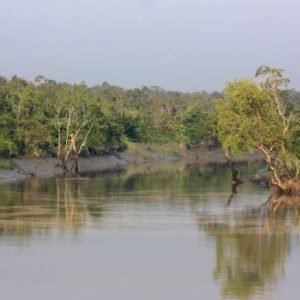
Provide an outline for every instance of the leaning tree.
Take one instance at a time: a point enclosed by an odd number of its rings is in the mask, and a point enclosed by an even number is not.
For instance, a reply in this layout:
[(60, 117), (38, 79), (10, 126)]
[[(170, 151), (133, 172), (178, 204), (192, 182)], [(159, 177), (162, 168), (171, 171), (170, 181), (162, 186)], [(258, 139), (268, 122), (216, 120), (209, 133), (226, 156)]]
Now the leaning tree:
[(265, 66), (261, 66), (256, 73), (257, 81), (248, 79), (244, 80), (230, 82), (226, 84), (224, 92), (224, 99), (217, 102), (218, 124), (218, 130), (219, 138), (224, 148), (231, 151), (236, 154), (241, 154), (256, 149), (262, 153), (271, 173), (271, 180), (272, 184), (283, 192), (292, 193), (300, 191), (300, 164), (298, 147), (297, 143), (299, 130), (299, 116), (297, 116), (295, 108), (290, 101), (288, 101), (285, 89), (290, 79), (283, 76), (281, 69), (272, 68)]

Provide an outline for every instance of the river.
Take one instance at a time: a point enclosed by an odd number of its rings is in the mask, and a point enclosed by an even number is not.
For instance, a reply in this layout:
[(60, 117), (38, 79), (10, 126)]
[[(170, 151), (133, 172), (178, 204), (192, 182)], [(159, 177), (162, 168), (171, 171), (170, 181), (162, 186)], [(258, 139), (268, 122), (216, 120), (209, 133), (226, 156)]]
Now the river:
[(34, 300), (73, 299), (137, 300), (228, 299), (294, 299), (298, 292), (298, 278), (300, 273), (299, 230), (300, 218), (297, 210), (285, 210), (274, 215), (269, 213), (263, 204), (269, 198), (270, 190), (251, 183), (250, 179), (259, 167), (258, 165), (239, 165), (239, 177), (245, 182), (232, 191), (230, 169), (218, 166), (197, 166), (178, 163), (133, 166), (122, 172), (111, 174), (82, 174), (83, 178), (78, 182), (71, 179), (34, 179), (21, 182), (1, 185), (0, 196), (0, 278), (1, 299), (22, 299)]

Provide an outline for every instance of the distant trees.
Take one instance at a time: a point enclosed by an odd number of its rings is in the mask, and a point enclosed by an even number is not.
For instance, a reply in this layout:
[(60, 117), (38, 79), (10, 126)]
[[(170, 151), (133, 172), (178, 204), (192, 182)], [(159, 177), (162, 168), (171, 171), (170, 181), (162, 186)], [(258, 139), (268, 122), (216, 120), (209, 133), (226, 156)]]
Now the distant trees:
[(185, 93), (166, 91), (159, 87), (144, 87), (140, 89), (125, 89), (111, 85), (106, 82), (101, 85), (89, 88), (84, 84), (72, 84), (52, 81), (39, 74), (32, 82), (16, 76), (9, 79), (0, 76), (0, 156), (9, 157), (23, 155), (38, 157), (55, 156), (58, 164), (64, 168), (70, 167), (70, 162), (74, 163), (75, 173), (79, 155), (95, 155), (111, 151), (118, 151), (126, 148), (126, 139), (135, 142), (153, 143), (182, 142), (195, 145), (213, 145), (216, 138), (216, 124), (214, 114), (214, 97), (220, 97), (218, 93), (209, 94), (205, 92), (193, 93)]
[[(209, 115), (209, 122), (214, 114), (214, 102), (221, 94), (216, 92), (209, 94), (205, 92), (189, 93), (184, 93), (172, 91), (166, 91), (159, 87), (144, 87), (140, 89), (133, 89), (127, 90), (112, 86), (107, 83), (90, 88), (91, 93), (102, 99), (110, 108), (112, 115), (119, 119), (124, 131), (123, 135), (133, 142), (155, 143), (178, 142), (191, 143), (195, 143), (195, 146), (202, 144), (207, 145), (207, 140), (201, 138), (201, 132), (197, 140), (190, 141), (189, 132), (184, 124), (186, 115), (192, 108), (199, 109), (205, 114)], [(216, 122), (210, 122), (211, 126), (214, 126), (214, 132), (216, 132)], [(200, 120), (193, 119), (196, 123)], [(188, 122), (192, 124), (193, 120)]]
[(183, 115), (183, 122), (182, 129), (185, 136), (186, 136), (187, 144), (193, 147), (202, 144), (208, 146), (215, 146), (217, 143), (216, 120), (215, 115), (204, 111), (198, 106), (193, 106), (186, 111)]
[[(299, 177), (300, 141), (300, 110), (297, 104), (287, 101), (289, 95), (295, 95), (297, 103), (297, 92), (284, 90), (289, 80), (282, 75), (282, 70), (262, 66), (257, 71), (257, 82), (250, 80), (244, 80), (228, 83), (223, 93), (214, 92), (210, 94), (206, 92), (185, 93), (164, 90), (159, 87), (143, 87), (139, 89), (124, 89), (107, 83), (89, 88), (84, 84), (73, 84), (57, 82), (40, 75), (32, 82), (15, 76), (9, 79), (0, 76), (0, 157), (7, 157), (25, 155), (37, 157), (55, 156), (59, 165), (65, 169), (72, 168), (77, 174), (79, 155), (97, 155), (113, 151), (120, 151), (126, 149), (126, 141), (149, 143), (165, 143), (170, 142), (183, 143), (194, 148), (199, 146), (216, 147), (220, 140), (225, 148), (239, 154), (256, 148), (262, 152), (272, 173), (273, 184), (281, 188), (289, 189), (287, 179), (293, 182)], [(225, 98), (216, 103), (216, 98)]]
[(250, 150), (257, 149), (262, 153), (268, 165), (271, 172), (273, 185), (286, 192), (292, 192), (300, 188), (299, 182), (300, 166), (298, 145), (299, 141), (299, 118), (293, 104), (286, 99), (285, 88), (289, 80), (283, 76), (282, 70), (263, 66), (257, 70), (256, 75), (258, 79), (258, 83), (251, 80), (245, 80), (230, 82), (226, 85), (224, 93), (224, 100), (220, 100), (217, 104), (218, 118), (218, 127), (219, 137), (225, 149), (230, 150), (235, 153), (240, 154)]
[(5, 157), (9, 157), (17, 152), (15, 141), (11, 138), (15, 135), (16, 125), (16, 121), (13, 114), (11, 105), (8, 100), (8, 88), (7, 81), (4, 77), (0, 77), (0, 156)]
[[(59, 164), (66, 169), (69, 161), (73, 161), (75, 173), (78, 171), (78, 158), (85, 150), (85, 154), (90, 151), (94, 153), (101, 151), (109, 150), (112, 145), (110, 145), (110, 133), (108, 128), (113, 122), (109, 116), (109, 112), (104, 113), (101, 100), (90, 93), (87, 87), (83, 84), (76, 84), (58, 83), (52, 80), (47, 79), (42, 76), (38, 76), (34, 82), (27, 81), (21, 78), (14, 76), (11, 80), (7, 80), (3, 77), (0, 78), (0, 156), (7, 157), (25, 155), (37, 157), (49, 156), (56, 156)], [(89, 138), (93, 136), (94, 143), (89, 143)], [(121, 143), (120, 136), (115, 141)]]

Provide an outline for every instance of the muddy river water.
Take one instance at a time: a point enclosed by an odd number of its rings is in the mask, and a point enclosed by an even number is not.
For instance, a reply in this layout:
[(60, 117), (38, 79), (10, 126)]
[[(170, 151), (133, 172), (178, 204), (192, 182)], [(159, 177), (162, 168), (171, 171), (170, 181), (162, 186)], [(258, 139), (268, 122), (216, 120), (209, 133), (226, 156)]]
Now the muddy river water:
[(135, 166), (116, 174), (84, 174), (79, 182), (69, 179), (40, 179), (0, 185), (0, 281), (1, 299), (51, 300), (56, 299), (154, 300), (233, 299), (296, 299), (299, 291), (300, 259), (300, 245), (299, 241), (300, 215), (296, 209), (287, 209), (271, 215), (263, 204), (269, 198), (270, 190), (250, 182), (251, 177), (260, 166), (239, 166), (239, 176), (245, 183), (237, 187), (236, 191), (232, 191), (230, 170), (219, 166), (199, 166), (171, 163), (156, 165)]

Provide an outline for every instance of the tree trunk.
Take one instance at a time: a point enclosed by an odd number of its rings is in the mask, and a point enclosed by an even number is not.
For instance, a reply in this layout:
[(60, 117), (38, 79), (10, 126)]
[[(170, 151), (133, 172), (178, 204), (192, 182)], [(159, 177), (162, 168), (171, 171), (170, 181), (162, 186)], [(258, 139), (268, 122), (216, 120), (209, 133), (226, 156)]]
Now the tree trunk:
[(266, 161), (271, 172), (271, 183), (279, 189), (283, 191), (287, 190), (285, 185), (282, 181), (277, 173), (276, 169), (273, 164), (271, 156), (268, 150), (264, 145), (258, 145), (257, 147), (260, 152), (262, 153), (265, 158), (265, 162)]

